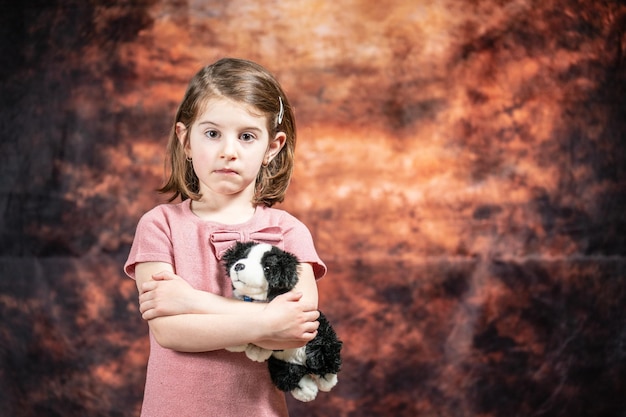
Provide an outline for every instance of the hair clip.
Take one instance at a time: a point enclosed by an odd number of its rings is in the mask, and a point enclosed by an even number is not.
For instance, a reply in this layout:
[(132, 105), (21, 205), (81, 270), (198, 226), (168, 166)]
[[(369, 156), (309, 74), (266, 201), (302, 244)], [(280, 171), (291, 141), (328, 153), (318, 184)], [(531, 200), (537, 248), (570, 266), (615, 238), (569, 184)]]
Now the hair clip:
[(282, 99), (279, 95), (279, 100), (280, 108), (277, 119), (277, 123), (279, 126), (282, 122), (284, 114), (284, 108), (282, 100)]

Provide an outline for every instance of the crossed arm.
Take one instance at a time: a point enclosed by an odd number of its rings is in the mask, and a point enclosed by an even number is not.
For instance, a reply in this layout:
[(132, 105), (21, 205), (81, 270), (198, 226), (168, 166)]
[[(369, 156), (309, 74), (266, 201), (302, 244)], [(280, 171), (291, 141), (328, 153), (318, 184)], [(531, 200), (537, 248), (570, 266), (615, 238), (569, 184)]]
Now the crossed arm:
[(170, 264), (158, 262), (137, 263), (135, 270), (136, 281), (139, 292), (140, 310), (143, 318), (147, 320), (154, 337), (161, 346), (183, 352), (198, 352), (215, 350), (249, 343), (253, 343), (267, 349), (286, 349), (302, 346), (315, 337), (319, 323), (316, 321), (319, 315), (317, 310), (318, 296), (316, 284), (311, 265), (302, 263), (298, 284), (294, 290), (277, 297), (270, 303), (249, 303), (194, 289), (185, 281), (175, 274)]

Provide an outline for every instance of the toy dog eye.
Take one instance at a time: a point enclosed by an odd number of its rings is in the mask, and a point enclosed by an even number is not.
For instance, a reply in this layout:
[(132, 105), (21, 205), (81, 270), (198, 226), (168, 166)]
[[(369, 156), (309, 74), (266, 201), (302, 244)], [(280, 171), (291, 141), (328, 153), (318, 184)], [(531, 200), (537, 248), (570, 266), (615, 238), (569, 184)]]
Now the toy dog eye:
[(268, 272), (270, 269), (270, 267), (268, 266), (264, 266), (263, 269), (264, 272)]

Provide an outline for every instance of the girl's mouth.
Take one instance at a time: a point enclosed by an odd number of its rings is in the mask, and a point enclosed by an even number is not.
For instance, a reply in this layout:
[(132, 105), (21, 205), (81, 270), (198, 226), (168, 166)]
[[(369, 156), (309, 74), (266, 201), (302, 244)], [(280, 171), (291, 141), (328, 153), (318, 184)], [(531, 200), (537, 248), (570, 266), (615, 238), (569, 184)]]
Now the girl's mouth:
[(218, 169), (220, 170), (216, 170), (215, 173), (220, 174), (227, 175), (232, 174), (236, 174), (236, 171), (235, 171), (231, 169)]

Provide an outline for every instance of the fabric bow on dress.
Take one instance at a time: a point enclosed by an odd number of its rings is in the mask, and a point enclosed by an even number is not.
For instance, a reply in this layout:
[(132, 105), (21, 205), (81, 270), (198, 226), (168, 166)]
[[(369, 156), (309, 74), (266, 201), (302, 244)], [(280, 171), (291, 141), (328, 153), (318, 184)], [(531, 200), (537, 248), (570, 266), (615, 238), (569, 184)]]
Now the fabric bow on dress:
[(265, 243), (273, 245), (283, 249), (283, 234), (281, 228), (277, 226), (270, 226), (256, 231), (249, 232), (237, 231), (217, 231), (212, 233), (210, 237), (210, 242), (214, 249), (217, 259), (221, 260), (224, 253), (238, 241), (243, 242), (253, 241), (261, 243)]

